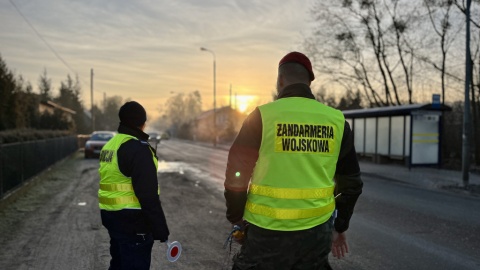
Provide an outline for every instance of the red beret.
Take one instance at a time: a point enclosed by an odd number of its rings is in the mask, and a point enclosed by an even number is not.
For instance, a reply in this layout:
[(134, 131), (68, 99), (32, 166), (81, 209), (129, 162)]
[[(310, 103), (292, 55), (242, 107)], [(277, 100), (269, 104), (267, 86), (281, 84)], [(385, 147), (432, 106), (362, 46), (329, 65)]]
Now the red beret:
[(310, 79), (312, 82), (315, 78), (312, 67), (311, 63), (307, 56), (299, 52), (293, 52), (289, 53), (282, 58), (279, 63), (279, 66), (286, 63), (293, 62), (298, 63), (302, 65), (306, 68), (309, 73), (310, 77)]

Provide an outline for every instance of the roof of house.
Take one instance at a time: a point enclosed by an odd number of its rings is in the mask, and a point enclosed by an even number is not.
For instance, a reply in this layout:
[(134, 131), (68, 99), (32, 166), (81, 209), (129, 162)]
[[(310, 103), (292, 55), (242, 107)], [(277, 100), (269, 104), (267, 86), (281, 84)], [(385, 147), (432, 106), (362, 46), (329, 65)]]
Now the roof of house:
[(76, 112), (75, 111), (68, 108), (62, 106), (51, 101), (41, 101), (41, 103), (45, 105), (53, 108), (58, 109), (71, 114), (76, 114)]
[[(202, 112), (196, 119), (198, 120), (210, 117), (212, 115), (213, 115), (214, 110), (213, 109)], [(223, 106), (225, 107), (218, 108), (217, 107), (215, 111), (218, 115), (218, 113), (226, 112), (234, 110), (234, 109), (229, 106)]]

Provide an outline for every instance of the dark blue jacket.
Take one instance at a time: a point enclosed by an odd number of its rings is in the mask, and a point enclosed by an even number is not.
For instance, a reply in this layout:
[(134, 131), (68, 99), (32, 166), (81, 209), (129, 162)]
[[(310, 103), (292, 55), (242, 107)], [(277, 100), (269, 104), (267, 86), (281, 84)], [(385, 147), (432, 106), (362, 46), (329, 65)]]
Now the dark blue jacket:
[(130, 127), (120, 124), (118, 132), (136, 137), (139, 140), (130, 140), (121, 145), (117, 153), (118, 163), (120, 171), (126, 176), (132, 178), (132, 183), (136, 197), (138, 198), (141, 205), (141, 210), (133, 209), (125, 209), (118, 211), (111, 211), (101, 210), (101, 214), (102, 224), (110, 231), (132, 234), (143, 233), (152, 233), (155, 240), (159, 240), (163, 242), (168, 241), (169, 232), (165, 216), (163, 211), (158, 193), (158, 188), (157, 171), (152, 158), (152, 152), (156, 153), (154, 149), (148, 144), (148, 135), (139, 129)]

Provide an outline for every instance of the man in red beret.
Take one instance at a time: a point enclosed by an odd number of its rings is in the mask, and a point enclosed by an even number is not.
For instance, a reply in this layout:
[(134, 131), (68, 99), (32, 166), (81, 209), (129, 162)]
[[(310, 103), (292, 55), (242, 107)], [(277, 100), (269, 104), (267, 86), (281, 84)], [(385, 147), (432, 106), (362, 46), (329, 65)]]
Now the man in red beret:
[(316, 100), (310, 88), (311, 83), (315, 78), (310, 60), (303, 53), (291, 52), (284, 56), (279, 63), (277, 82), (278, 100), (258, 107), (247, 117), (236, 139), (230, 148), (224, 186), (227, 209), (226, 217), (234, 225), (239, 225), (245, 233), (245, 239), (238, 239), (242, 246), (241, 251), (235, 256), (233, 269), (331, 269), (327, 259), (330, 250), (337, 259), (343, 257), (348, 250), (346, 239), (346, 232), (357, 200), (362, 191), (362, 182), (350, 127), (345, 120), (342, 112), (322, 104)]

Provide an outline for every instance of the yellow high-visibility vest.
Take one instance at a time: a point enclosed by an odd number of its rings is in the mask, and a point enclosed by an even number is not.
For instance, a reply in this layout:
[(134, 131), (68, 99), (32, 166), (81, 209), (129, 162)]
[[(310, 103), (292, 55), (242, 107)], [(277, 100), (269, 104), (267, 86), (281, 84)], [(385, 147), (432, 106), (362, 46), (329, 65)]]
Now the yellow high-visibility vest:
[(284, 231), (295, 231), (311, 228), (327, 221), (335, 210), (334, 191), (334, 177), (342, 140), (345, 120), (342, 112), (322, 104), (312, 99), (297, 97), (281, 98), (274, 102), (259, 106), (263, 127), (261, 145), (259, 151), (259, 156), (252, 177), (248, 192), (248, 197), (243, 217), (249, 222), (265, 229)]
[[(100, 182), (98, 194), (100, 209), (114, 211), (125, 209), (141, 209), (141, 206), (134, 192), (131, 177), (124, 176), (121, 172), (118, 165), (117, 152), (122, 144), (132, 139), (138, 140), (136, 137), (125, 134), (118, 134), (111, 138), (102, 149), (100, 155), (100, 166), (99, 170), (100, 178)], [(153, 160), (157, 169), (158, 169), (158, 162), (152, 150)], [(159, 187), (157, 192), (160, 192)]]

